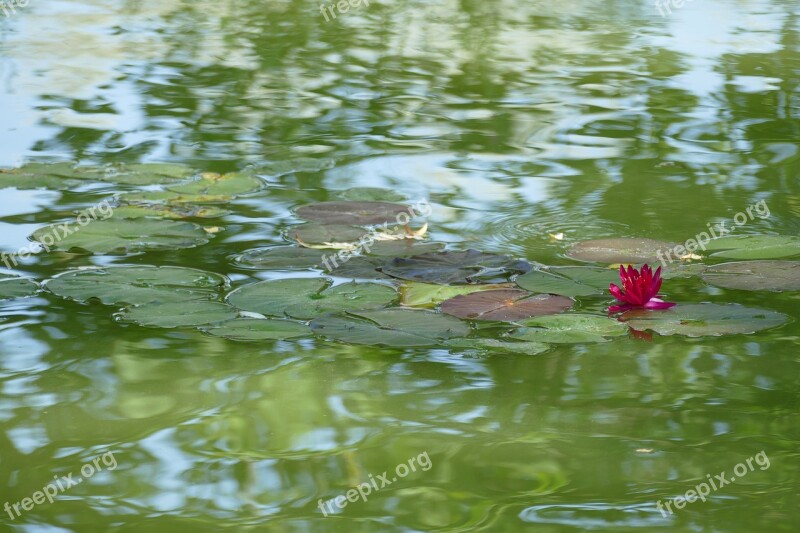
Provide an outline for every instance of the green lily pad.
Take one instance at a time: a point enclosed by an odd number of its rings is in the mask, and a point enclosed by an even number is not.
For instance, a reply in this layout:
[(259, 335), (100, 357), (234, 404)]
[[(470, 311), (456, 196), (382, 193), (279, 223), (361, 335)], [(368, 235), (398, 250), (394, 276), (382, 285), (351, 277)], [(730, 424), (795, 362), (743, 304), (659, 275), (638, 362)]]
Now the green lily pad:
[(629, 327), (624, 323), (608, 317), (585, 314), (569, 313), (557, 315), (539, 317), (521, 322), (522, 328), (511, 334), (513, 338), (531, 342), (564, 343), (581, 343), (606, 342), (608, 337), (622, 336), (627, 334)]
[(308, 205), (297, 208), (296, 213), (299, 217), (310, 221), (327, 224), (340, 224), (367, 225), (382, 224), (386, 222), (397, 222), (399, 216), (402, 212), (413, 217), (413, 212), (409, 214), (411, 208), (405, 205), (387, 202), (364, 202), (332, 201)]
[(782, 325), (788, 321), (788, 316), (773, 311), (751, 308), (736, 304), (728, 304), (724, 305), (708, 303), (679, 305), (670, 309), (660, 311), (634, 310), (622, 314), (620, 319), (636, 330), (652, 330), (662, 335), (683, 335), (691, 337), (716, 336), (731, 334), (748, 334)]
[(452, 339), (445, 342), (445, 346), (452, 348), (472, 349), (482, 351), (495, 351), (518, 354), (529, 355), (537, 355), (548, 351), (552, 346), (541, 342), (503, 341), (494, 339), (482, 338), (468, 338), (466, 339)]
[(111, 266), (67, 271), (45, 282), (45, 287), (51, 292), (59, 296), (82, 302), (87, 302), (95, 299), (109, 305), (140, 305), (148, 303), (184, 302), (216, 298), (219, 290), (227, 285), (227, 278), (218, 274), (188, 268), (167, 266), (161, 267), (142, 265), (140, 266)]
[(401, 303), (406, 306), (423, 307), (432, 307), (452, 298), (457, 296), (485, 290), (500, 289), (509, 289), (515, 287), (511, 284), (469, 285), (458, 285), (454, 286), (431, 284), (416, 282), (407, 282), (400, 288), (401, 296)]
[(250, 194), (258, 191), (266, 187), (266, 182), (254, 176), (242, 173), (231, 173), (222, 175), (214, 173), (203, 173), (198, 180), (168, 186), (162, 191), (149, 191), (124, 194), (119, 197), (121, 203), (166, 203), (173, 204), (196, 203), (215, 203), (226, 202), (241, 195)]
[(712, 254), (712, 257), (721, 257), (731, 259), (775, 259), (800, 255), (800, 237), (784, 235), (746, 235), (744, 236), (727, 236), (712, 240), (706, 245), (706, 249), (712, 251), (721, 250)]
[(604, 292), (597, 288), (553, 274), (538, 270), (534, 270), (517, 278), (516, 283), (522, 288), (532, 292), (555, 294), (572, 297), (602, 294)]
[(95, 220), (81, 227), (77, 222), (69, 223), (69, 235), (61, 224), (55, 224), (38, 229), (30, 236), (31, 240), (45, 244), (52, 240), (55, 244), (49, 245), (51, 249), (67, 251), (77, 250), (99, 254), (120, 255), (152, 250), (188, 248), (207, 243), (211, 237), (202, 227), (192, 223), (144, 218), (140, 219), (118, 219), (113, 218), (106, 220)]
[[(393, 279), (379, 271), (387, 264), (386, 259), (377, 257), (359, 256), (350, 257), (349, 259), (343, 260), (337, 257), (326, 256), (328, 262), (320, 265), (332, 276), (350, 279), (371, 279), (375, 280), (379, 279), (388, 280)], [(331, 267), (330, 271), (327, 267)]]
[(442, 303), (442, 312), (464, 319), (475, 320), (486, 320), (510, 322), (541, 315), (560, 313), (570, 308), (574, 302), (568, 297), (549, 295), (532, 295), (528, 292), (516, 289), (504, 289), (483, 291), (457, 296)]
[(305, 324), (288, 320), (276, 319), (239, 318), (201, 329), (205, 332), (215, 336), (244, 341), (279, 340), (308, 336), (312, 333), (309, 327)]
[(259, 270), (268, 270), (272, 269), (281, 270), (319, 268), (326, 251), (295, 246), (274, 246), (247, 250), (231, 257), (232, 261), (240, 267)]
[(14, 172), (6, 170), (0, 170), (0, 189), (9, 188), (15, 188), (20, 190), (41, 189), (50, 189), (55, 190), (72, 188), (78, 186), (82, 183), (80, 180), (73, 180), (57, 176), (41, 174)]
[(407, 199), (405, 196), (394, 191), (387, 189), (371, 187), (355, 187), (340, 192), (336, 195), (343, 200), (358, 202), (380, 201), (385, 202), (401, 202)]
[(205, 300), (198, 300), (188, 305), (184, 302), (151, 303), (129, 308), (115, 315), (117, 320), (123, 322), (130, 322), (149, 327), (170, 328), (194, 326), (194, 327), (220, 323), (235, 319), (238, 315), (238, 311), (233, 307), (223, 303)]
[(508, 256), (480, 252), (476, 250), (468, 250), (461, 252), (442, 252), (418, 255), (408, 258), (396, 258), (386, 266), (382, 268), (382, 272), (396, 278), (427, 283), (450, 284), (458, 283), (466, 284), (479, 282), (486, 278), (505, 277), (530, 271), (531, 265), (525, 261), (514, 259)]
[(564, 266), (562, 267), (549, 267), (549, 271), (566, 277), (577, 282), (602, 291), (606, 291), (611, 283), (615, 283), (619, 284), (620, 280), (618, 269), (581, 266)]
[(294, 318), (307, 319), (326, 313), (343, 311), (353, 309), (358, 310), (384, 307), (392, 303), (399, 296), (394, 288), (374, 283), (347, 283), (331, 287), (329, 280), (317, 278), (290, 278), (264, 281), (246, 285), (235, 290), (228, 295), (227, 301), (240, 309), (272, 316), (280, 316), (287, 315)]
[(324, 224), (309, 223), (293, 226), (286, 231), (286, 235), (289, 239), (311, 245), (321, 245), (327, 243), (352, 243), (357, 241), (368, 234), (368, 230), (356, 226), (337, 224)]
[(381, 241), (377, 241), (370, 246), (368, 253), (372, 255), (387, 257), (408, 257), (439, 252), (444, 249), (446, 245), (440, 242), (422, 242), (412, 239), (400, 239), (402, 240)]
[(567, 256), (580, 261), (595, 262), (613, 264), (618, 263), (623, 264), (655, 263), (666, 257), (665, 252), (672, 250), (676, 244), (656, 240), (640, 238), (612, 238), (608, 239), (589, 240), (577, 243), (568, 250)]
[(5, 275), (0, 273), (0, 300), (4, 300), (20, 298), (32, 296), (36, 294), (40, 288), (38, 283), (31, 279)]
[(0, 187), (11, 186), (28, 189), (44, 187), (54, 189), (68, 189), (90, 182), (104, 182), (125, 185), (150, 185), (175, 183), (191, 176), (193, 171), (184, 165), (170, 164), (152, 164), (118, 165), (102, 167), (90, 166), (76, 166), (71, 163), (31, 163), (17, 169), (0, 170)]
[(408, 347), (437, 345), (446, 339), (465, 336), (470, 332), (469, 326), (457, 319), (430, 311), (402, 309), (381, 309), (383, 310), (351, 312), (347, 315), (329, 315), (311, 321), (311, 328), (319, 335), (354, 344), (381, 345), (396, 347)]
[(662, 268), (662, 279), (668, 279), (687, 278), (697, 276), (703, 273), (708, 267), (708, 266), (702, 263), (673, 263), (668, 265), (664, 268)]
[(211, 206), (194, 205), (190, 204), (180, 205), (148, 204), (140, 205), (122, 205), (113, 209), (113, 218), (123, 219), (142, 218), (147, 217), (173, 219), (200, 218), (213, 218), (228, 215), (231, 211)]
[(800, 262), (793, 261), (764, 260), (760, 261), (730, 262), (712, 266), (706, 269), (701, 276), (703, 280), (713, 285), (724, 288), (754, 291), (795, 291), (800, 290)]

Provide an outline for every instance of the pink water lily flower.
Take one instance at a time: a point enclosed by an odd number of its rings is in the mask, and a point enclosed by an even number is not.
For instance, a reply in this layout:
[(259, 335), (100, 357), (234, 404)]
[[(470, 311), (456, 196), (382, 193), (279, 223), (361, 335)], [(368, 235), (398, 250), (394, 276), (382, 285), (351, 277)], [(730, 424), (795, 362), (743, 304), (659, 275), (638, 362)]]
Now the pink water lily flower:
[(665, 302), (659, 298), (658, 292), (662, 284), (661, 271), (661, 266), (654, 273), (649, 265), (644, 264), (640, 271), (628, 264), (627, 271), (621, 264), (620, 268), (621, 288), (614, 284), (610, 284), (609, 290), (614, 297), (625, 304), (612, 306), (608, 309), (609, 313), (615, 313), (637, 308), (657, 310), (670, 308), (676, 305), (675, 303)]

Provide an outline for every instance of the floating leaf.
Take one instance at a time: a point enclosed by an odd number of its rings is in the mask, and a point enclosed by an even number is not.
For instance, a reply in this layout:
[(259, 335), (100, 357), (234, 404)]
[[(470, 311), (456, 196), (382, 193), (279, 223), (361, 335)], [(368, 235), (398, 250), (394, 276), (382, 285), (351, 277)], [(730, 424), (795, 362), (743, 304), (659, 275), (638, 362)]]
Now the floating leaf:
[(106, 220), (95, 220), (84, 226), (74, 223), (69, 224), (70, 233), (66, 234), (63, 224), (56, 224), (37, 229), (29, 239), (46, 244), (52, 239), (56, 242), (49, 248), (64, 251), (80, 250), (100, 254), (127, 254), (151, 250), (188, 248), (207, 243), (210, 237), (201, 227), (192, 223), (144, 218), (140, 219), (118, 219), (113, 218)]
[(371, 245), (369, 251), (364, 250), (371, 255), (387, 257), (408, 257), (439, 252), (445, 248), (445, 244), (438, 242), (420, 242), (413, 239), (405, 239), (401, 240), (379, 241)]
[(529, 292), (516, 289), (482, 291), (454, 297), (442, 303), (442, 312), (464, 319), (477, 320), (487, 320), (511, 322), (535, 316), (559, 313), (569, 309), (574, 302), (570, 299), (562, 296), (542, 295), (531, 296)]
[(138, 305), (157, 302), (186, 302), (215, 298), (219, 289), (227, 286), (227, 278), (221, 275), (194, 269), (168, 266), (161, 267), (141, 265), (143, 266), (113, 266), (74, 270), (63, 273), (45, 282), (45, 287), (58, 296), (84, 302), (96, 299), (107, 305)]
[(561, 343), (579, 343), (602, 342), (607, 341), (606, 337), (612, 337), (626, 335), (629, 329), (627, 325), (614, 319), (602, 316), (573, 313), (539, 317), (521, 322), (524, 327), (512, 334), (512, 338), (534, 342)]
[(552, 346), (539, 342), (525, 342), (503, 341), (494, 339), (482, 338), (469, 338), (467, 339), (452, 339), (445, 342), (445, 345), (452, 348), (457, 348), (470, 349), (484, 351), (497, 351), (509, 353), (529, 355), (536, 355), (548, 351)]
[(602, 294), (602, 290), (553, 274), (538, 270), (534, 270), (517, 278), (516, 283), (522, 288), (533, 292), (555, 294), (572, 297), (577, 296), (585, 296)]
[(413, 217), (413, 211), (410, 207), (400, 204), (385, 202), (364, 202), (332, 201), (313, 204), (300, 207), (296, 210), (298, 216), (306, 220), (327, 224), (373, 225), (392, 221), (397, 222), (398, 216), (402, 213)]
[(330, 275), (343, 278), (354, 279), (393, 279), (378, 270), (387, 265), (386, 259), (376, 257), (354, 256), (344, 260), (335, 254), (324, 257), (327, 261), (320, 264)]
[(288, 174), (297, 173), (316, 173), (333, 168), (335, 165), (335, 161), (328, 159), (318, 159), (303, 157), (298, 158), (290, 156), (283, 160), (265, 163), (245, 169), (245, 172), (251, 174), (277, 177)]
[(32, 279), (0, 274), (0, 300), (20, 298), (35, 295), (39, 289), (39, 285)]
[(236, 318), (202, 330), (215, 336), (244, 341), (275, 340), (281, 340), (311, 335), (311, 331), (308, 326), (302, 323), (279, 319)]
[(368, 230), (356, 226), (337, 224), (324, 224), (309, 223), (290, 227), (286, 232), (287, 238), (303, 243), (317, 245), (336, 243), (352, 243), (357, 241), (368, 234)]
[(142, 218), (146, 217), (176, 219), (197, 218), (211, 218), (223, 216), (231, 213), (231, 211), (211, 206), (205, 206), (188, 204), (184, 205), (142, 204), (144, 205), (124, 205), (113, 208), (113, 217), (118, 219), (131, 218)]
[(666, 279), (687, 278), (696, 276), (701, 274), (706, 270), (707, 265), (700, 263), (693, 263), (689, 264), (683, 263), (670, 263), (664, 268), (662, 268), (662, 278)]
[(229, 305), (219, 302), (199, 300), (194, 302), (187, 306), (185, 302), (150, 303), (129, 308), (116, 315), (117, 320), (125, 322), (132, 322), (144, 326), (152, 327), (169, 328), (193, 326), (201, 326), (223, 322), (235, 319), (238, 315), (238, 311)]
[(290, 278), (264, 281), (240, 287), (228, 295), (227, 301), (240, 309), (272, 316), (280, 316), (287, 315), (295, 318), (306, 319), (330, 312), (338, 312), (353, 309), (370, 309), (384, 307), (393, 302), (398, 296), (395, 288), (373, 283), (348, 283), (330, 287), (330, 280), (315, 278)]
[(276, 246), (251, 249), (236, 255), (231, 258), (238, 266), (250, 269), (307, 269), (320, 267), (324, 255), (323, 251), (296, 246)]
[(566, 255), (572, 258), (583, 261), (606, 263), (612, 264), (617, 263), (631, 264), (646, 263), (652, 264), (666, 258), (665, 253), (675, 247), (675, 244), (650, 239), (636, 238), (612, 238), (608, 239), (589, 240), (577, 243), (570, 248)]
[(402, 279), (431, 283), (445, 284), (460, 283), (475, 283), (485, 278), (510, 275), (528, 272), (531, 268), (530, 264), (524, 261), (511, 258), (507, 256), (480, 252), (476, 250), (469, 250), (461, 252), (442, 252), (418, 255), (408, 258), (396, 258), (382, 269), (383, 273)]
[(198, 180), (165, 187), (165, 191), (149, 191), (124, 194), (119, 197), (120, 202), (127, 203), (167, 203), (172, 204), (195, 203), (213, 203), (226, 202), (241, 195), (257, 192), (265, 187), (266, 182), (252, 175), (240, 173), (231, 173), (222, 175), (214, 173), (203, 173)]
[(401, 304), (408, 306), (432, 307), (456, 296), (485, 290), (498, 289), (505, 289), (514, 288), (513, 284), (469, 285), (458, 285), (454, 286), (431, 284), (416, 282), (407, 282), (400, 288), (401, 296)]
[(744, 236), (727, 236), (712, 240), (706, 245), (706, 249), (711, 251), (722, 250), (712, 254), (712, 257), (720, 257), (732, 259), (775, 259), (800, 255), (800, 237), (783, 235), (746, 235)]
[(355, 344), (382, 345), (397, 347), (407, 347), (436, 345), (449, 338), (465, 336), (471, 331), (468, 325), (454, 318), (426, 310), (392, 309), (351, 312), (348, 315), (336, 315), (317, 318), (311, 322), (312, 329), (318, 334), (338, 340)]
[(394, 202), (401, 202), (407, 199), (405, 196), (394, 191), (387, 189), (371, 187), (355, 187), (340, 192), (336, 195), (343, 200), (359, 202), (371, 201)]
[(570, 279), (593, 288), (603, 291), (607, 290), (610, 284), (620, 282), (619, 272), (617, 268), (606, 268), (579, 266), (565, 266), (561, 267), (549, 267), (549, 271), (566, 277)]
[(692, 337), (709, 336), (716, 336), (728, 334), (747, 334), (782, 325), (788, 320), (787, 316), (773, 311), (750, 308), (737, 304), (722, 305), (709, 303), (679, 305), (671, 309), (660, 311), (636, 310), (628, 311), (619, 318), (636, 330), (652, 330), (662, 335), (671, 335), (678, 334)]
[(68, 189), (90, 182), (105, 182), (123, 185), (150, 185), (175, 183), (192, 175), (193, 171), (184, 165), (164, 164), (152, 164), (118, 165), (102, 167), (84, 166), (76, 166), (71, 163), (31, 163), (17, 169), (0, 170), (0, 187), (12, 187), (28, 189), (44, 187), (52, 189)]
[(754, 291), (795, 291), (800, 290), (800, 262), (794, 261), (763, 260), (725, 263), (709, 267), (701, 276), (707, 283), (724, 288)]

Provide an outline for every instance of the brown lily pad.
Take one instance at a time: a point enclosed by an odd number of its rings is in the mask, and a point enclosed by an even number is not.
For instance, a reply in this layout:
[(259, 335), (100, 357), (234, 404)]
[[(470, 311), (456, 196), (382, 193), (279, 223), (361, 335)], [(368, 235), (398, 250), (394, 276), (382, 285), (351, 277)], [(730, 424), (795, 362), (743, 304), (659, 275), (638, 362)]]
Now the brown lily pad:
[(570, 308), (574, 302), (569, 298), (563, 296), (549, 295), (534, 295), (526, 291), (515, 289), (504, 289), (483, 291), (457, 296), (443, 302), (441, 309), (444, 313), (464, 319), (475, 320), (486, 320), (510, 322), (530, 318), (535, 316), (548, 315), (560, 313)]

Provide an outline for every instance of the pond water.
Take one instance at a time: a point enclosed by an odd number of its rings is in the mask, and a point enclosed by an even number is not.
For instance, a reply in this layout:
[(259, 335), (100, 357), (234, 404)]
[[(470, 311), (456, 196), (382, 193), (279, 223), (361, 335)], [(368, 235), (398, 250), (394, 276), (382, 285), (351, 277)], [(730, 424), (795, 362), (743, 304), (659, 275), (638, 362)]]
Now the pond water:
[[(354, 188), (382, 188), (388, 200), (429, 201), (428, 240), (547, 265), (580, 265), (565, 252), (581, 240), (633, 236), (681, 243), (759, 203), (769, 208), (735, 229), (736, 235), (796, 235), (800, 229), (800, 15), (793, 0), (701, 0), (676, 4), (620, 0), (365, 1), (343, 10), (306, 0), (138, 0), (33, 0), (0, 14), (0, 167), (68, 161), (86, 165), (170, 163), (205, 172), (251, 171), (265, 186), (209, 206), (228, 210), (216, 217), (187, 219), (209, 229), (194, 242), (120, 255), (42, 251), (1, 272), (43, 281), (76, 267), (134, 265), (191, 267), (227, 276), (233, 289), (261, 280), (320, 276), (320, 270), (255, 269), (233, 259), (247, 250), (286, 244), (297, 206), (352, 197)], [(0, 301), (0, 484), (0, 529), (10, 531), (209, 531), (228, 528), (274, 531), (754, 531), (796, 531), (800, 523), (800, 377), (798, 293), (724, 289), (694, 277), (667, 279), (661, 290), (672, 303), (736, 303), (789, 316), (787, 324), (748, 335), (702, 336), (639, 334), (597, 343), (554, 344), (538, 355), (450, 346), (390, 347), (337, 342), (314, 334), (287, 340), (236, 341), (188, 328), (143, 327), (114, 318), (122, 306), (70, 300), (43, 290), (33, 296)], [(69, 185), (0, 189), (0, 250), (9, 254), (29, 245), (29, 235), (46, 225), (74, 221), (77, 213), (119, 196), (160, 187), (80, 179)], [(614, 299), (578, 299), (579, 310), (601, 315)], [(62, 483), (52, 501), (30, 502), (55, 481)], [(703, 484), (714, 486), (700, 501), (679, 500)], [(199, 304), (186, 298), (177, 314), (191, 315)]]

